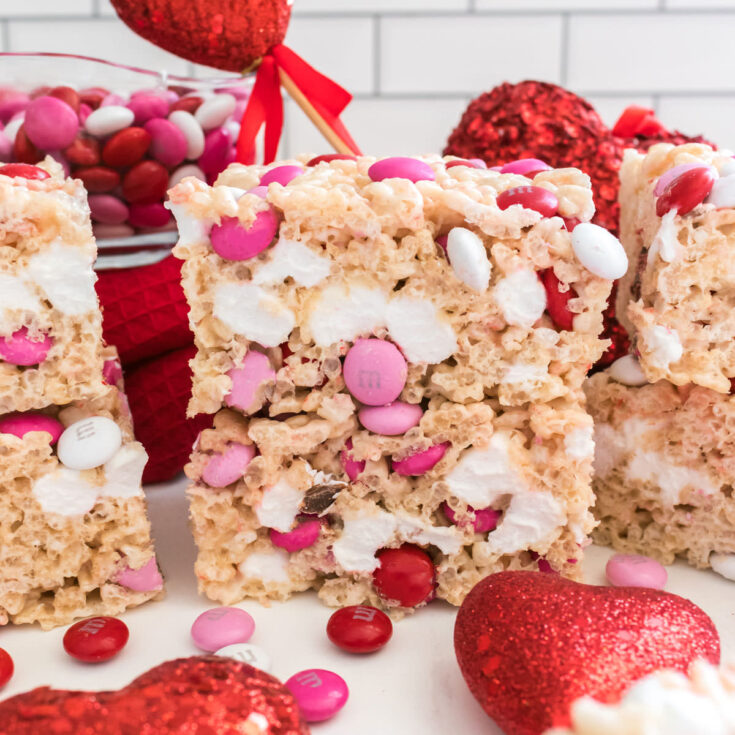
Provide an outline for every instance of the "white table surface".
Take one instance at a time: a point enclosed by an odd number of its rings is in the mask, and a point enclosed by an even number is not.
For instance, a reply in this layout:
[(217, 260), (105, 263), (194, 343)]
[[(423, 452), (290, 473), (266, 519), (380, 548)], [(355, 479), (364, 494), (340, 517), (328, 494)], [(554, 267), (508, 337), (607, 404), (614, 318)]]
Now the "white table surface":
[[(455, 608), (438, 601), (396, 625), (392, 639), (384, 650), (369, 656), (353, 656), (340, 652), (326, 639), (325, 626), (331, 612), (310, 593), (304, 593), (286, 603), (265, 607), (251, 601), (240, 604), (256, 619), (256, 631), (251, 641), (268, 650), (273, 660), (272, 673), (283, 680), (305, 668), (328, 668), (342, 675), (350, 687), (350, 699), (342, 712), (330, 721), (312, 726), (315, 735), (445, 735), (450, 732), (465, 735), (496, 735), (500, 733), (469, 694), (457, 668), (452, 643)], [(189, 629), (197, 614), (214, 605), (197, 595), (193, 567), (195, 549), (188, 530), (185, 496), (185, 478), (146, 489), (160, 561), (166, 580), (167, 594), (165, 601), (149, 603), (122, 615), (131, 632), (129, 643), (116, 659), (94, 666), (73, 661), (62, 649), (63, 627), (46, 633), (30, 626), (0, 628), (0, 645), (13, 656), (16, 674), (2, 692), (2, 698), (42, 685), (90, 690), (119, 688), (148, 669), (168, 659), (199, 653), (190, 638)], [(692, 599), (713, 618), (723, 641), (723, 661), (735, 661), (735, 585), (711, 572), (697, 571), (680, 562), (670, 568), (667, 590)], [(610, 550), (592, 547), (585, 560), (585, 580), (591, 583), (604, 583), (603, 569)]]

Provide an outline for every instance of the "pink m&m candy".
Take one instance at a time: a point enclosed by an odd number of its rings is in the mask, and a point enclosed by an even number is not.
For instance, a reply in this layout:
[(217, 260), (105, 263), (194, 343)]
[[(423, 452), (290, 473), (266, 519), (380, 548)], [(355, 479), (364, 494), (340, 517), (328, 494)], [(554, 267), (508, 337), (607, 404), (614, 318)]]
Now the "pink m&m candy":
[(191, 628), (191, 636), (196, 646), (205, 651), (213, 652), (231, 644), (247, 642), (251, 637), (255, 628), (255, 623), (252, 617), (244, 610), (234, 607), (224, 606), (210, 609), (198, 616)]
[(358, 339), (349, 350), (345, 358), (343, 372), (346, 385), (349, 391), (358, 401), (371, 406), (381, 406), (393, 401), (399, 396), (405, 385), (407, 376), (407, 367), (406, 360), (396, 346), (390, 342), (375, 338)]
[(287, 186), (289, 182), (303, 173), (303, 167), (295, 165), (282, 165), (269, 170), (260, 179), (260, 186), (266, 186), (271, 183), (278, 183), (283, 186)]
[(558, 212), (558, 199), (554, 193), (542, 187), (532, 186), (522, 186), (506, 190), (499, 194), (496, 200), (497, 205), (502, 211), (513, 205), (520, 205), (525, 208), (533, 210), (546, 217), (552, 217)]
[(123, 201), (114, 196), (107, 194), (97, 194), (88, 196), (88, 202), (92, 219), (97, 223), (118, 225), (123, 223), (128, 219), (129, 213), (129, 208)]
[(177, 125), (168, 120), (160, 118), (154, 118), (145, 123), (144, 129), (151, 136), (150, 155), (169, 168), (176, 166), (183, 162), (187, 156), (187, 138)]
[[(477, 510), (468, 505), (467, 510), (474, 514), (474, 520), (470, 521), (474, 531), (477, 533), (485, 533), (495, 529), (502, 513), (491, 508)], [(454, 510), (445, 502), (442, 506), (442, 510), (449, 521), (453, 524), (461, 527), (468, 524), (468, 522), (458, 518)]]
[(330, 618), (327, 625), (327, 635), (331, 642), (341, 649), (351, 653), (357, 653), (361, 654), (374, 652), (385, 646), (392, 636), (393, 629), (391, 620), (386, 614), (377, 608), (365, 605), (356, 605), (343, 608), (335, 612)]
[(660, 176), (655, 185), (653, 193), (655, 197), (661, 196), (668, 185), (672, 181), (684, 172), (698, 168), (709, 168), (708, 164), (700, 163), (685, 163), (673, 167)]
[(551, 169), (551, 167), (542, 160), (534, 158), (527, 158), (509, 162), (501, 167), (500, 172), (504, 174), (508, 173), (524, 175)]
[(253, 223), (247, 228), (240, 223), (237, 217), (223, 217), (220, 223), (212, 227), (210, 238), (214, 251), (223, 258), (229, 260), (245, 260), (253, 257), (267, 248), (273, 240), (278, 230), (278, 219), (273, 208), (269, 208), (258, 213)]
[(0, 688), (4, 687), (12, 677), (14, 670), (14, 664), (11, 657), (4, 649), (0, 648)]
[(398, 435), (403, 434), (411, 428), (418, 425), (424, 412), (419, 405), (396, 401), (384, 406), (366, 406), (360, 409), (358, 416), (360, 422), (365, 428), (374, 433), (384, 435)]
[(79, 621), (70, 627), (66, 632), (63, 638), (63, 646), (67, 653), (78, 660), (90, 663), (96, 663), (109, 660), (122, 650), (129, 638), (129, 631), (126, 625), (119, 619), (107, 616), (98, 616)]
[(312, 546), (318, 539), (321, 528), (321, 522), (313, 518), (307, 518), (299, 522), (295, 528), (287, 532), (281, 532), (274, 529), (270, 529), (270, 537), (273, 544), (290, 552), (294, 552)]
[(223, 128), (218, 128), (208, 132), (205, 138), (204, 147), (203, 151), (197, 162), (200, 168), (207, 174), (217, 174), (223, 169), (225, 160), (230, 150), (231, 142), (231, 137), (229, 132)]
[(136, 123), (144, 123), (153, 118), (163, 118), (167, 116), (169, 109), (169, 103), (163, 96), (147, 93), (133, 94), (126, 107), (133, 112)]
[(209, 486), (215, 488), (223, 488), (240, 479), (244, 474), (250, 462), (255, 455), (255, 447), (251, 445), (245, 445), (238, 443), (233, 443), (228, 446), (224, 453), (212, 456), (202, 472), (202, 480)]
[(229, 393), (225, 397), (225, 404), (230, 407), (238, 408), (244, 412), (250, 412), (259, 391), (265, 384), (275, 381), (276, 375), (267, 356), (262, 353), (251, 350), (245, 356), (240, 366), (231, 369), (228, 374), (232, 382), (232, 386)]
[(368, 174), (372, 181), (378, 182), (390, 178), (403, 178), (415, 182), (426, 180), (431, 181), (435, 180), (435, 174), (431, 166), (427, 163), (416, 158), (404, 157), (392, 157), (380, 160), (370, 166), (368, 170)]
[(292, 676), (284, 684), (293, 694), (306, 722), (320, 722), (330, 718), (343, 708), (349, 696), (349, 692), (346, 682), (338, 675), (330, 671), (322, 669), (307, 669)]
[(53, 344), (53, 340), (47, 335), (43, 335), (39, 338), (30, 338), (27, 327), (22, 327), (9, 337), (0, 338), (0, 360), (4, 361), (17, 366), (36, 366), (45, 360)]
[(29, 412), (9, 414), (0, 419), (0, 433), (11, 434), (22, 439), (27, 433), (36, 432), (46, 432), (50, 437), (50, 445), (54, 445), (58, 440), (64, 430), (64, 426), (56, 419), (41, 413)]
[(392, 468), (395, 473), (404, 476), (418, 476), (424, 474), (432, 469), (443, 457), (450, 443), (441, 443), (433, 446), (427, 449), (408, 456), (401, 460), (394, 460), (392, 463)]
[(351, 450), (353, 446), (351, 439), (348, 439), (345, 445), (345, 447), (340, 454), (340, 461), (350, 481), (355, 481), (359, 475), (364, 471), (366, 465), (366, 461), (359, 461), (354, 459), (351, 453)]
[(656, 213), (660, 218), (670, 211), (675, 209), (679, 216), (685, 215), (705, 200), (710, 193), (717, 178), (717, 173), (714, 167), (696, 167), (680, 174), (668, 183), (663, 192), (656, 201)]
[(143, 592), (147, 592), (162, 589), (163, 585), (163, 580), (158, 568), (155, 556), (144, 565), (138, 569), (133, 569), (127, 566), (123, 569), (115, 576), (114, 581), (118, 584), (134, 591)]
[(63, 149), (72, 144), (77, 134), (79, 127), (79, 122), (77, 114), (67, 103), (55, 97), (49, 96), (40, 96), (30, 102), (25, 114), (24, 127), (26, 134), (31, 142), (40, 149), (47, 151)]
[(667, 581), (667, 571), (660, 563), (653, 559), (642, 555), (632, 554), (616, 554), (607, 561), (606, 570), (606, 575), (609, 582), (614, 586), (622, 586), (645, 587), (656, 589), (663, 589)]

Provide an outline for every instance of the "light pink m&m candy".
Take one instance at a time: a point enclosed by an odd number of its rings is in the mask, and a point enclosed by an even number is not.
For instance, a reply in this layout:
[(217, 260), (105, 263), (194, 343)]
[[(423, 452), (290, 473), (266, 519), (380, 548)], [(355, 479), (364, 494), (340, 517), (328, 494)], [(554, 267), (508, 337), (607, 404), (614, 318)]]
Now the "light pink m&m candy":
[(476, 510), (469, 505), (467, 509), (469, 512), (474, 513), (474, 520), (468, 522), (458, 518), (454, 510), (445, 502), (442, 506), (442, 510), (447, 518), (451, 523), (460, 527), (471, 524), (475, 533), (483, 533), (491, 531), (495, 529), (502, 514), (498, 511), (491, 508)]
[(303, 173), (303, 167), (296, 165), (282, 165), (271, 169), (262, 176), (259, 183), (260, 186), (266, 186), (271, 183), (278, 183), (283, 186), (287, 186), (289, 182)]
[(355, 460), (351, 452), (353, 447), (352, 440), (348, 439), (345, 445), (345, 447), (340, 454), (340, 460), (343, 468), (351, 481), (355, 481), (360, 474), (364, 471), (367, 462), (360, 460)]
[(221, 257), (228, 260), (245, 260), (253, 257), (267, 248), (273, 240), (278, 230), (278, 219), (273, 208), (269, 206), (268, 210), (259, 211), (254, 221), (248, 228), (244, 227), (236, 217), (224, 217), (219, 224), (212, 226), (210, 237), (213, 249)]
[(255, 623), (252, 617), (244, 610), (234, 607), (224, 606), (210, 609), (198, 616), (191, 628), (191, 636), (196, 646), (205, 651), (212, 652), (235, 643), (246, 643), (251, 637), (255, 628)]
[(293, 694), (304, 717), (307, 722), (320, 722), (330, 718), (343, 708), (349, 696), (349, 692), (346, 682), (338, 675), (330, 671), (322, 669), (307, 669), (292, 676), (284, 684)]
[(267, 356), (262, 353), (251, 350), (245, 356), (240, 366), (231, 369), (228, 374), (232, 381), (231, 391), (225, 396), (226, 406), (238, 408), (247, 413), (253, 405), (259, 389), (266, 383), (275, 381), (276, 375)]
[(138, 569), (133, 569), (127, 566), (123, 569), (115, 576), (114, 581), (118, 584), (134, 591), (143, 592), (147, 592), (162, 589), (163, 585), (163, 580), (159, 571), (155, 557), (153, 557), (144, 565)]
[(343, 372), (346, 386), (351, 394), (362, 403), (373, 406), (382, 406), (393, 401), (399, 396), (405, 385), (407, 376), (407, 367), (406, 360), (396, 346), (390, 342), (375, 338), (358, 339), (349, 350), (345, 358)]
[(151, 142), (149, 152), (151, 156), (169, 168), (176, 166), (183, 162), (187, 156), (187, 138), (177, 125), (168, 120), (160, 118), (154, 118), (145, 123), (144, 128), (151, 137)]
[(6, 415), (0, 419), (0, 433), (11, 434), (22, 439), (27, 433), (34, 432), (46, 432), (50, 437), (50, 444), (52, 445), (56, 443), (64, 430), (64, 426), (56, 419), (41, 413), (29, 412), (25, 413), (17, 413)]
[(424, 412), (419, 405), (396, 401), (384, 406), (366, 406), (360, 409), (358, 416), (360, 422), (365, 428), (374, 433), (384, 435), (398, 435), (403, 434), (411, 428), (418, 425)]
[(382, 181), (389, 178), (403, 178), (415, 182), (426, 180), (431, 181), (435, 180), (435, 173), (429, 164), (416, 158), (404, 157), (393, 157), (380, 160), (370, 166), (368, 170), (368, 174), (372, 181)]
[(65, 102), (55, 97), (49, 96), (41, 96), (31, 101), (26, 111), (24, 125), (25, 132), (31, 142), (40, 149), (47, 151), (63, 149), (72, 144), (80, 127), (76, 111)]
[(44, 334), (38, 338), (30, 338), (27, 327), (22, 327), (9, 337), (0, 338), (0, 360), (4, 361), (17, 366), (36, 366), (45, 360), (53, 344), (53, 339)]
[(533, 158), (527, 158), (510, 162), (504, 165), (500, 169), (500, 173), (504, 174), (508, 173), (524, 175), (551, 169), (551, 166), (539, 159)]
[(463, 166), (471, 168), (482, 169), (488, 168), (485, 162), (480, 159), (455, 159), (457, 160), (452, 160), (446, 163), (446, 168), (449, 169), (453, 167), (459, 166)]
[(255, 447), (251, 445), (245, 445), (238, 443), (232, 443), (223, 453), (212, 456), (202, 472), (202, 480), (209, 486), (215, 488), (222, 488), (227, 486), (239, 479), (243, 476), (250, 462), (255, 455)]
[(127, 105), (127, 108), (133, 112), (136, 123), (144, 123), (153, 118), (163, 118), (167, 116), (169, 109), (169, 103), (164, 97), (156, 94), (141, 92), (143, 93), (133, 95)]
[(123, 201), (114, 196), (107, 194), (97, 194), (88, 196), (88, 202), (92, 219), (98, 223), (115, 225), (124, 223), (128, 219), (129, 213), (129, 208)]
[(404, 476), (418, 476), (424, 474), (432, 469), (443, 457), (450, 443), (441, 443), (433, 446), (423, 451), (412, 454), (401, 460), (393, 460), (392, 465), (393, 471), (397, 474)]
[(645, 587), (656, 589), (663, 589), (667, 581), (667, 571), (660, 563), (653, 559), (642, 555), (632, 554), (616, 554), (607, 561), (606, 570), (606, 575), (609, 582), (614, 586), (622, 586)]
[(321, 522), (313, 518), (307, 518), (299, 522), (295, 528), (287, 532), (281, 532), (275, 529), (270, 529), (270, 537), (273, 544), (291, 553), (311, 546), (318, 540), (321, 528)]

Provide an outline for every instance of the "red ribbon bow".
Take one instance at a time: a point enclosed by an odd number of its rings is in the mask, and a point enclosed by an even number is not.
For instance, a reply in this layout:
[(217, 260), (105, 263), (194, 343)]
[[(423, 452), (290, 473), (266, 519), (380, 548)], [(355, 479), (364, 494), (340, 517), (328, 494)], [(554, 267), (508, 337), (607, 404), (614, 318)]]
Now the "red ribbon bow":
[(275, 160), (283, 126), (283, 102), (280, 87), (284, 76), (291, 82), (331, 130), (353, 154), (360, 155), (360, 150), (341, 121), (339, 116), (352, 99), (352, 94), (316, 70), (289, 48), (282, 44), (277, 44), (265, 55), (257, 71), (255, 83), (242, 119), (237, 145), (237, 160), (242, 163), (252, 162), (256, 135), (265, 124), (264, 147), (264, 162), (269, 163)]
[(635, 105), (630, 105), (623, 112), (615, 124), (612, 130), (613, 135), (625, 138), (632, 138), (637, 136), (650, 137), (658, 135), (665, 128), (656, 117), (654, 111), (651, 109)]

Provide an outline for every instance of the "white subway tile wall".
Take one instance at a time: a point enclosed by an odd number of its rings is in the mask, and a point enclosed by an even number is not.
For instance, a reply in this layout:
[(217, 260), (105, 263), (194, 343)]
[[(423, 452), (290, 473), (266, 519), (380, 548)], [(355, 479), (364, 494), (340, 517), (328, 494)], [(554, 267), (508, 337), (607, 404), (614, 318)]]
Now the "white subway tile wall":
[[(343, 118), (364, 151), (380, 155), (440, 150), (470, 99), (500, 82), (534, 78), (559, 83), (588, 98), (610, 125), (626, 105), (633, 103), (654, 107), (664, 123), (690, 133), (703, 133), (720, 144), (735, 149), (735, 79), (728, 42), (735, 34), (735, 0), (296, 0), (287, 42), (314, 66), (347, 87), (356, 97)], [(193, 65), (142, 41), (117, 19), (109, 0), (0, 0), (0, 49), (7, 51), (56, 51), (90, 55), (176, 73), (208, 75), (211, 70)], [(327, 145), (294, 104), (288, 102), (282, 155), (327, 151)]]

